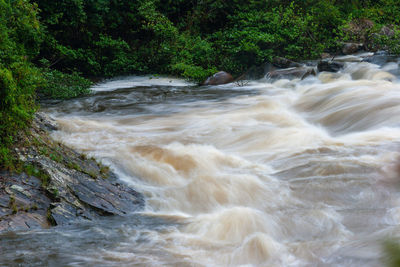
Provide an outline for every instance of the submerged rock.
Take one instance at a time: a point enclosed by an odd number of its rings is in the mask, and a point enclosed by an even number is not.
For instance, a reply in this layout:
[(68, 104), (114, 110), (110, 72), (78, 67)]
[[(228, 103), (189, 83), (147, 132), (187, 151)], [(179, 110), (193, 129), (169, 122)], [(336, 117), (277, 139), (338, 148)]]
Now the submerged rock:
[(310, 75), (315, 75), (315, 71), (313, 67), (306, 66), (307, 64), (303, 63), (303, 64), (281, 57), (275, 57), (271, 62), (267, 62), (261, 65), (257, 66), (252, 66), (244, 73), (237, 78), (236, 81), (249, 80), (258, 80), (264, 78), (278, 79), (287, 78), (299, 78), (303, 79)]
[(315, 69), (312, 67), (298, 67), (296, 68), (291, 68), (276, 70), (272, 71), (267, 74), (267, 77), (271, 79), (275, 79), (294, 78), (304, 79), (307, 77), (311, 75), (316, 75)]
[(230, 83), (234, 81), (234, 79), (232, 75), (224, 71), (221, 71), (214, 74), (214, 75), (206, 79), (206, 81), (202, 84), (205, 85), (220, 85)]
[(319, 72), (327, 71), (328, 72), (337, 72), (342, 68), (344, 67), (344, 63), (334, 61), (330, 61), (324, 60), (318, 63), (317, 68)]
[(394, 55), (389, 54), (387, 51), (379, 51), (370, 56), (365, 58), (364, 60), (362, 61), (382, 66), (388, 63), (393, 62), (397, 63), (398, 59), (398, 57)]
[(15, 150), (29, 174), (23, 173), (17, 174), (6, 171), (0, 172), (0, 231), (51, 227), (51, 225), (66, 225), (77, 219), (92, 220), (107, 215), (113, 215), (124, 216), (144, 208), (144, 200), (142, 195), (119, 181), (113, 173), (93, 159), (89, 159), (73, 150), (51, 140), (46, 131), (56, 128), (56, 124), (43, 114), (37, 114), (33, 123), (30, 135), (23, 136), (25, 142), (31, 144)]

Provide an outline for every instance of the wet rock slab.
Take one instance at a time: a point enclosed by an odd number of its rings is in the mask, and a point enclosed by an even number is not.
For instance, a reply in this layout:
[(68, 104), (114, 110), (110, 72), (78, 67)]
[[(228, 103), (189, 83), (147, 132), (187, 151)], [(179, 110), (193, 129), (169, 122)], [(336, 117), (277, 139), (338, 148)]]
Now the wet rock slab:
[(26, 143), (14, 149), (24, 165), (29, 167), (34, 175), (28, 175), (23, 172), (19, 174), (6, 171), (0, 172), (0, 231), (6, 231), (39, 228), (46, 228), (52, 225), (66, 225), (75, 220), (93, 220), (105, 216), (126, 216), (144, 208), (144, 200), (141, 194), (119, 181), (113, 173), (93, 159), (88, 159), (84, 156), (62, 145), (51, 140), (48, 135), (48, 131), (56, 129), (57, 125), (43, 114), (38, 114), (35, 118), (30, 135), (22, 137), (19, 142)]
[(46, 195), (45, 191), (40, 187), (41, 183), (39, 179), (35, 177), (30, 177), (25, 174), (11, 174), (4, 171), (0, 173), (0, 231), (11, 230), (18, 230), (36, 228), (46, 228), (51, 225), (47, 219), (47, 207), (50, 205), (51, 201)]

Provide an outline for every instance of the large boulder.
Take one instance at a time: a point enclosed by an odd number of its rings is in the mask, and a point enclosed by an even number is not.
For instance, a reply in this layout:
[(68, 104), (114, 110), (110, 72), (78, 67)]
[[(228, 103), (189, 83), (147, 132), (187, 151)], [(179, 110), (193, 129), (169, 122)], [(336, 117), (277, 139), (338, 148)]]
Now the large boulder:
[(324, 61), (320, 61), (317, 66), (318, 71), (321, 72), (325, 71), (328, 72), (337, 72), (342, 68), (344, 67), (344, 63), (332, 61), (322, 60)]
[(234, 79), (232, 75), (224, 71), (221, 71), (216, 73), (212, 76), (207, 78), (203, 85), (220, 85), (230, 83), (234, 81)]

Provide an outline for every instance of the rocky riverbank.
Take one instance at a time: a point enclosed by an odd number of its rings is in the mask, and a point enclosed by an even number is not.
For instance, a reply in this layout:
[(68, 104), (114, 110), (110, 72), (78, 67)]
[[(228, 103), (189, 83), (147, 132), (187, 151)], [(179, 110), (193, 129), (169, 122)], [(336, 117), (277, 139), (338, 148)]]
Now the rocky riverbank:
[[(327, 54), (319, 60), (313, 60), (296, 62), (282, 57), (275, 57), (271, 62), (267, 62), (259, 66), (253, 66), (244, 73), (235, 79), (229, 73), (222, 71), (210, 76), (202, 85), (219, 85), (234, 82), (239, 86), (247, 85), (246, 84), (248, 80), (254, 80), (267, 79), (271, 81), (282, 79), (300, 79), (302, 80), (310, 76), (316, 76), (322, 72), (335, 73), (340, 71), (345, 68), (347, 63), (362, 63), (362, 62), (374, 64), (381, 67), (389, 63), (398, 64), (399, 58), (397, 55), (393, 55), (386, 51), (383, 50), (374, 52), (362, 51), (355, 54), (335, 56)], [(398, 68), (389, 67), (388, 72), (394, 75), (387, 75), (386, 80), (393, 80), (396, 76), (400, 75)]]
[(123, 216), (144, 208), (144, 200), (142, 195), (119, 181), (114, 173), (94, 159), (90, 158), (52, 140), (49, 136), (50, 132), (57, 129), (56, 123), (42, 113), (37, 113), (29, 131), (18, 136), (13, 153), (19, 158), (22, 167), (20, 173), (5, 171), (0, 171), (0, 231), (40, 228), (46, 228), (56, 225), (65, 225), (77, 220), (93, 220), (103, 216), (108, 216), (112, 215)]

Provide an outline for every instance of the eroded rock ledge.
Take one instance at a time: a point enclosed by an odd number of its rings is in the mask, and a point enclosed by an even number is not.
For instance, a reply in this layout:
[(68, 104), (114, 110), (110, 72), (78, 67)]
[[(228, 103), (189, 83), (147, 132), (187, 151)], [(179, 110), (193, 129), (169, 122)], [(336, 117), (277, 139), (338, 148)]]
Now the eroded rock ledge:
[(131, 188), (121, 183), (114, 174), (108, 168), (89, 158), (61, 144), (54, 141), (49, 137), (48, 133), (57, 127), (54, 122), (41, 112), (36, 115), (29, 133), (19, 135), (14, 152), (20, 159), (24, 172), (18, 174), (7, 171), (0, 171), (0, 231), (29, 229), (36, 228), (45, 228), (55, 225), (64, 225), (78, 219), (91, 220), (104, 216), (114, 215), (123, 216), (144, 208), (144, 200), (142, 195)]

